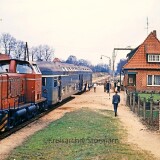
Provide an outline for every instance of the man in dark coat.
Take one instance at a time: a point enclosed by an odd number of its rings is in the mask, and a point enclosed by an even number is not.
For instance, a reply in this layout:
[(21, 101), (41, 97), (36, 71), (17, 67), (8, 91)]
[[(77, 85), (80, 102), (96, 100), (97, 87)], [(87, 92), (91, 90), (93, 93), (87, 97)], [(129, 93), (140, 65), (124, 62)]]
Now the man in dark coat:
[(117, 111), (118, 105), (120, 102), (120, 96), (116, 93), (118, 93), (116, 90), (115, 95), (113, 95), (112, 102), (112, 103), (114, 107), (115, 116), (117, 116)]
[(107, 81), (106, 88), (107, 93), (110, 93), (111, 86), (110, 81)]
[(106, 80), (104, 83), (104, 92), (106, 92), (106, 88), (107, 82)]

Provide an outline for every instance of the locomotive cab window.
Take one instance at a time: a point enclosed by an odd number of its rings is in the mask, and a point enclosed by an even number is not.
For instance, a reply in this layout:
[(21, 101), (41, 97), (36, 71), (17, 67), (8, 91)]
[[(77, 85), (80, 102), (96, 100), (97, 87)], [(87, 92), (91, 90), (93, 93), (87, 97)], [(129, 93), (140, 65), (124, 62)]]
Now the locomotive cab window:
[(9, 70), (9, 63), (0, 63), (0, 73), (8, 72)]
[(28, 73), (32, 73), (32, 69), (31, 66), (27, 63), (18, 63), (16, 69), (17, 74), (18, 73), (23, 73), (21, 74), (25, 73), (23, 74)]
[(37, 73), (41, 74), (41, 72), (39, 68), (36, 64), (33, 64), (33, 68), (35, 72), (35, 73), (39, 74)]

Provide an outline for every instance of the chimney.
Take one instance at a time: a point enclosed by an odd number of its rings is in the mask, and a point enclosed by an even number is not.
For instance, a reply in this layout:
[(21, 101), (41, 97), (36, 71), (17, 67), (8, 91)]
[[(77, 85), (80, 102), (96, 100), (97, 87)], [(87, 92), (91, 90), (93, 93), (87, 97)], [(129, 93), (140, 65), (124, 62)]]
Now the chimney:
[(156, 30), (153, 30), (153, 34), (156, 38), (157, 37), (156, 32)]

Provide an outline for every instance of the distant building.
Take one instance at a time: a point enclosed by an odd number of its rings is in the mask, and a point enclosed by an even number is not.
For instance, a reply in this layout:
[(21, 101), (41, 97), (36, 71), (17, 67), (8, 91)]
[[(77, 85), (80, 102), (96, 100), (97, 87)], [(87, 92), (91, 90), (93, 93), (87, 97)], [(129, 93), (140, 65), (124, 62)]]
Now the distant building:
[(0, 53), (0, 60), (7, 60), (11, 58), (6, 54), (4, 54)]
[(154, 29), (154, 31), (150, 33), (143, 43), (133, 50), (128, 54), (127, 55), (128, 59), (127, 63), (123, 66), (124, 78), (124, 83), (123, 81), (124, 88), (125, 86), (127, 90), (136, 91), (151, 91), (156, 90), (160, 91), (160, 42), (157, 38), (156, 32)]
[(55, 58), (54, 57), (53, 62), (61, 62), (59, 58)]

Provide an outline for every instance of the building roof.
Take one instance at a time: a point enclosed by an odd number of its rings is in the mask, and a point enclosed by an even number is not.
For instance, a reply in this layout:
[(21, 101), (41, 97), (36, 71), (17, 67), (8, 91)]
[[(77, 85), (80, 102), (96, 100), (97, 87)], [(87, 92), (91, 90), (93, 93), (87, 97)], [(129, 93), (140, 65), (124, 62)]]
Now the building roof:
[(6, 54), (4, 54), (0, 53), (0, 60), (9, 60), (11, 58)]
[(133, 55), (134, 55), (137, 50), (138, 50), (139, 46), (137, 47), (130, 52), (128, 53), (126, 57), (128, 57), (129, 60)]
[(61, 62), (59, 58), (55, 58), (54, 57), (53, 62)]
[(128, 62), (123, 66), (123, 69), (154, 69), (160, 69), (160, 63), (149, 63), (147, 62), (147, 58), (148, 54), (160, 54), (160, 42), (157, 38), (156, 33), (156, 31), (154, 31), (150, 33), (143, 43), (133, 50), (128, 54), (127, 53), (128, 58)]

